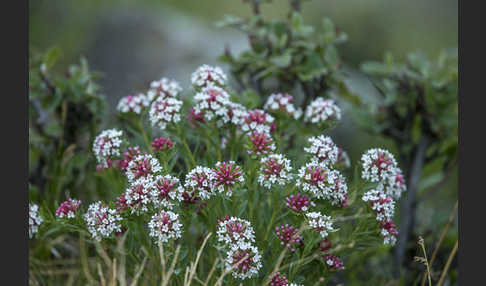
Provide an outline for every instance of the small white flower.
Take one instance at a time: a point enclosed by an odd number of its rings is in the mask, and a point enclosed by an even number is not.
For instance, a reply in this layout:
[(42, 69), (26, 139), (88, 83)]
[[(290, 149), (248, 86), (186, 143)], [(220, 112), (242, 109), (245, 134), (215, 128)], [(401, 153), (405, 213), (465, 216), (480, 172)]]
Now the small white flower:
[(139, 94), (126, 96), (120, 99), (120, 100), (117, 106), (117, 110), (121, 113), (125, 113), (132, 112), (138, 114), (142, 112), (143, 108), (148, 107), (150, 103), (148, 99), (144, 94), (140, 93)]
[(331, 217), (329, 216), (323, 215), (319, 212), (310, 212), (305, 214), (307, 218), (308, 225), (313, 229), (317, 231), (321, 236), (324, 239), (328, 236), (329, 232), (334, 232), (335, 230), (333, 227)]
[(197, 89), (202, 88), (209, 85), (213, 85), (224, 86), (228, 77), (226, 75), (220, 67), (213, 67), (205, 64), (199, 67), (196, 71), (192, 73), (191, 80), (192, 85)]
[(258, 177), (258, 181), (260, 185), (268, 189), (270, 189), (273, 185), (277, 185), (282, 186), (288, 183), (292, 178), (291, 172), (292, 168), (290, 164), (290, 160), (281, 154), (272, 154), (262, 158), (260, 162), (262, 166), (261, 166)]
[(221, 220), (218, 220), (217, 229), (217, 233), (218, 241), (223, 243), (229, 245), (244, 243), (255, 243), (255, 236), (254, 231), (249, 221), (240, 218), (234, 217), (227, 217)]
[(153, 215), (148, 225), (150, 231), (149, 235), (157, 240), (165, 243), (169, 241), (169, 239), (176, 239), (181, 237), (182, 225), (179, 221), (179, 215), (170, 211), (161, 210), (158, 214)]
[(306, 122), (317, 123), (321, 123), (325, 122), (329, 120), (341, 120), (341, 110), (334, 102), (334, 100), (329, 99), (325, 99), (321, 97), (317, 97), (310, 105), (308, 105), (305, 112), (304, 119)]
[(152, 126), (160, 128), (162, 130), (166, 129), (168, 123), (178, 123), (181, 119), (180, 112), (183, 102), (177, 99), (170, 97), (164, 99), (163, 97), (158, 97), (152, 104), (150, 108), (149, 114), (149, 118), (151, 122)]
[(125, 174), (129, 182), (133, 182), (140, 178), (152, 178), (154, 175), (162, 170), (162, 168), (158, 160), (149, 154), (143, 154), (137, 156), (131, 160), (128, 164)]
[(147, 93), (147, 99), (151, 102), (156, 99), (160, 98), (165, 99), (170, 97), (173, 98), (177, 97), (182, 90), (182, 89), (177, 81), (173, 80), (164, 77), (157, 81), (151, 81), (150, 88)]
[(257, 247), (254, 246), (249, 243), (241, 243), (239, 244), (232, 245), (226, 255), (226, 269), (229, 270), (240, 261), (243, 261), (232, 269), (232, 273), (233, 277), (238, 278), (243, 280), (245, 279), (254, 277), (258, 275), (258, 271), (262, 268), (261, 257)]
[(43, 222), (43, 218), (39, 215), (39, 208), (37, 204), (33, 204), (29, 203), (29, 238), (33, 238), (33, 237), (38, 231), (39, 225)]
[(114, 157), (121, 155), (120, 149), (122, 142), (122, 137), (123, 133), (121, 130), (113, 129), (109, 129), (101, 132), (95, 139), (93, 143), (93, 151), (95, 155), (98, 162), (105, 168), (110, 167), (110, 160)]
[(397, 167), (397, 163), (393, 155), (388, 151), (383, 149), (377, 148), (373, 148), (375, 149), (370, 149), (365, 153), (361, 156), (362, 166), (362, 178), (371, 182), (377, 182), (386, 180), (389, 177), (394, 175)]
[(121, 226), (119, 223), (122, 219), (115, 209), (110, 209), (100, 201), (94, 203), (89, 206), (87, 211), (84, 216), (87, 228), (91, 235), (94, 240), (100, 241), (104, 237), (108, 237), (114, 232), (121, 232)]
[(264, 109), (270, 112), (274, 111), (283, 111), (291, 116), (295, 119), (299, 119), (302, 114), (302, 110), (300, 108), (296, 109), (292, 102), (294, 98), (288, 94), (276, 93), (278, 94), (271, 94), (264, 105)]
[(316, 160), (325, 164), (332, 165), (336, 163), (338, 159), (338, 148), (331, 138), (327, 136), (321, 135), (317, 137), (312, 137), (308, 139), (308, 142), (312, 144), (308, 147), (304, 147), (304, 151), (308, 153), (313, 156)]
[(197, 166), (188, 173), (186, 175), (184, 186), (186, 192), (190, 192), (191, 197), (200, 197), (204, 200), (208, 199), (215, 194), (215, 180), (216, 178), (213, 170), (207, 167)]

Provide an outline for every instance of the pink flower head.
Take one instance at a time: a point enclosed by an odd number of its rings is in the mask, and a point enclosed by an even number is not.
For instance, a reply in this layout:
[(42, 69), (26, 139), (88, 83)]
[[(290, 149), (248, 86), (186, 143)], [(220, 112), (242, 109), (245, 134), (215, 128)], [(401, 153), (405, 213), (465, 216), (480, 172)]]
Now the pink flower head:
[(286, 286), (288, 285), (288, 281), (286, 277), (279, 272), (277, 272), (270, 278), (268, 279), (271, 279), (270, 286)]
[(298, 245), (301, 244), (302, 240), (303, 237), (297, 234), (299, 230), (288, 224), (277, 227), (276, 226), (275, 232), (281, 241), (281, 245), (285, 245), (292, 252), (296, 251), (295, 250), (294, 245)]
[(226, 191), (227, 195), (231, 196), (232, 192), (231, 187), (239, 182), (243, 182), (244, 180), (242, 169), (238, 165), (237, 166), (233, 160), (228, 162), (220, 162), (216, 163), (216, 167), (213, 171), (215, 176), (215, 186), (220, 193), (221, 193)]
[(331, 240), (330, 242), (327, 238), (322, 240), (319, 243), (319, 249), (324, 252), (326, 252), (330, 250), (332, 245)]
[(133, 147), (128, 147), (128, 150), (123, 153), (124, 157), (118, 162), (118, 166), (122, 171), (126, 171), (127, 168), (129, 163), (136, 157), (139, 155), (141, 155), (140, 148), (137, 146)]
[(174, 145), (173, 141), (171, 139), (167, 138), (168, 139), (162, 137), (158, 138), (155, 138), (152, 143), (152, 147), (153, 151), (162, 151), (167, 150), (173, 147)]
[(216, 179), (215, 174), (211, 168), (201, 166), (197, 166), (186, 174), (184, 186), (186, 195), (183, 194), (184, 201), (191, 201), (198, 197), (204, 200), (209, 199), (215, 192), (215, 183)]
[(125, 173), (129, 181), (132, 182), (140, 178), (150, 178), (156, 173), (162, 170), (159, 161), (150, 154), (142, 154), (144, 155), (139, 155), (132, 159), (129, 163), (126, 169)]
[(290, 162), (284, 155), (280, 154), (272, 154), (268, 156), (263, 158), (262, 158), (260, 162), (262, 165), (258, 179), (259, 184), (269, 189), (275, 184), (277, 184), (281, 186), (287, 184), (291, 179), (291, 175), (290, 173), (292, 169)]
[(262, 266), (261, 260), (261, 256), (258, 251), (256, 247), (250, 244), (239, 244), (229, 250), (227, 254), (226, 265), (226, 269), (230, 269), (234, 266), (232, 274), (235, 278), (244, 279), (250, 278), (258, 275), (258, 271)]
[(250, 136), (249, 135), (249, 139), (251, 143), (250, 150), (246, 151), (250, 154), (260, 155), (267, 154), (275, 150), (275, 144), (273, 143), (273, 139), (266, 133), (252, 132)]
[(74, 199), (74, 200), (70, 198), (62, 203), (61, 203), (56, 211), (56, 216), (60, 218), (64, 218), (65, 217), (70, 218), (74, 218), (77, 210), (80, 205), (81, 205), (82, 201)]
[(249, 110), (244, 118), (244, 121), (241, 129), (245, 132), (253, 132), (255, 131), (261, 133), (267, 133), (274, 132), (276, 125), (271, 123), (274, 123), (274, 118), (270, 115), (259, 109), (255, 109), (253, 110)]
[(204, 123), (205, 121), (203, 112), (196, 112), (194, 108), (190, 108), (189, 113), (186, 117), (187, 120), (191, 123), (191, 127), (194, 128), (195, 128), (198, 126), (195, 124), (200, 123)]
[(292, 194), (288, 197), (286, 197), (286, 206), (290, 209), (298, 213), (300, 213), (308, 211), (310, 207), (312, 207), (316, 205), (312, 202), (311, 198), (299, 193), (295, 195)]
[(226, 216), (222, 219), (217, 219), (217, 231), (218, 241), (222, 242), (226, 244), (232, 245), (240, 243), (253, 243), (255, 240), (255, 236), (254, 231), (249, 221), (239, 218)]
[(130, 208), (130, 207), (127, 202), (125, 194), (125, 192), (124, 191), (121, 195), (116, 198), (115, 204), (117, 207), (118, 212), (124, 211)]
[(331, 254), (327, 254), (324, 258), (326, 265), (330, 270), (343, 270), (345, 269), (344, 264), (338, 257)]
[(183, 201), (183, 195), (182, 195), (184, 191), (182, 187), (179, 183), (179, 179), (178, 179), (170, 175), (161, 176), (163, 175), (159, 175), (155, 177), (154, 186), (152, 194), (154, 198), (153, 199), (155, 204), (167, 208), (171, 208), (174, 201)]

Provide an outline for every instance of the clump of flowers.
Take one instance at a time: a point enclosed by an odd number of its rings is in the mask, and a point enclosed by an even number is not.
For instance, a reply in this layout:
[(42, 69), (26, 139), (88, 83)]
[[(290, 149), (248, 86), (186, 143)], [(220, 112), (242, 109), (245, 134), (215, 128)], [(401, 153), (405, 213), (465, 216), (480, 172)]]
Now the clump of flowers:
[(212, 169), (205, 167), (201, 166), (197, 166), (188, 173), (187, 172), (185, 182), (184, 184), (185, 192), (189, 198), (195, 198), (199, 197), (203, 199), (203, 200), (208, 199), (215, 194), (215, 185), (216, 177)]
[(269, 134), (275, 130), (275, 125), (274, 121), (275, 119), (264, 111), (259, 109), (255, 109), (253, 110), (249, 110), (244, 118), (244, 121), (241, 128), (244, 132), (252, 132), (265, 133)]
[(223, 89), (217, 86), (211, 85), (206, 86), (199, 92), (193, 98), (195, 103), (194, 110), (195, 113), (202, 113), (205, 120), (210, 121), (216, 118), (219, 126), (230, 121), (228, 114), (228, 110), (229, 94)]
[(128, 150), (123, 153), (124, 157), (120, 160), (118, 166), (122, 171), (126, 171), (127, 168), (130, 162), (136, 157), (140, 155), (141, 155), (140, 148), (137, 146), (133, 147), (128, 147)]
[(243, 105), (229, 101), (227, 103), (227, 118), (229, 118), (229, 121), (236, 126), (240, 127), (244, 124), (245, 120), (245, 116), (246, 117), (248, 113), (246, 108)]
[(397, 200), (401, 197), (402, 193), (406, 191), (407, 188), (403, 174), (400, 168), (396, 167), (395, 170), (394, 174), (388, 177), (382, 182), (383, 186), (383, 188), (386, 194), (396, 200)]
[(376, 215), (376, 219), (380, 224), (381, 229), (381, 233), (384, 238), (384, 244), (389, 244), (394, 245), (396, 242), (396, 236), (398, 233), (393, 222), (393, 218), (395, 209), (395, 204), (394, 200), (383, 192), (383, 187), (380, 183), (376, 189), (369, 190), (363, 195), (362, 200), (368, 202), (373, 211), (375, 211)]
[(344, 264), (338, 257), (331, 254), (327, 254), (324, 258), (324, 260), (326, 264), (327, 267), (332, 270), (343, 270), (345, 269)]
[(274, 151), (276, 148), (275, 144), (273, 143), (273, 139), (266, 133), (252, 132), (249, 136), (250, 144), (251, 144), (249, 147), (248, 154), (263, 155), (268, 154)]
[(168, 98), (158, 97), (152, 104), (149, 111), (149, 118), (152, 126), (160, 128), (162, 130), (166, 129), (167, 125), (173, 123), (178, 123), (181, 119), (180, 114), (180, 110), (182, 106), (183, 102), (175, 98), (169, 97)]
[(77, 210), (81, 204), (83, 202), (82, 201), (70, 198), (68, 200), (61, 203), (56, 211), (56, 216), (60, 218), (74, 218)]
[(121, 130), (113, 129), (109, 129), (101, 132), (95, 139), (93, 143), (93, 151), (99, 164), (104, 168), (109, 168), (111, 165), (111, 160), (115, 157), (120, 155), (120, 149), (122, 142), (122, 137), (123, 133)]
[(179, 215), (173, 212), (169, 211), (162, 210), (153, 216), (148, 224), (149, 230), (149, 235), (154, 238), (161, 242), (165, 243), (169, 241), (169, 239), (176, 239), (181, 237), (182, 225), (178, 220)]
[(105, 237), (109, 237), (113, 232), (121, 232), (121, 227), (120, 223), (122, 219), (115, 209), (112, 209), (105, 205), (100, 201), (97, 202), (93, 203), (89, 206), (87, 211), (84, 216), (84, 219), (86, 223), (86, 226), (92, 237), (94, 239), (98, 241)]
[(280, 93), (276, 94), (271, 94), (268, 98), (264, 106), (264, 109), (270, 112), (275, 112), (282, 111), (293, 117), (295, 119), (299, 119), (302, 114), (302, 109), (296, 109), (292, 102), (293, 101), (293, 97), (287, 93), (284, 94)]
[(270, 286), (286, 286), (288, 285), (288, 281), (286, 277), (279, 272), (277, 272), (269, 279), (271, 279)]
[(307, 106), (304, 117), (304, 121), (314, 123), (323, 123), (327, 121), (341, 120), (341, 109), (336, 105), (332, 99), (325, 99), (321, 97), (318, 97)]
[(347, 186), (344, 178), (338, 170), (331, 170), (323, 164), (312, 161), (299, 169), (296, 186), (300, 187), (303, 191), (311, 193), (315, 197), (319, 199), (329, 199), (333, 205), (343, 203), (347, 197)]
[(282, 186), (291, 180), (291, 173), (292, 168), (290, 164), (290, 160), (281, 154), (271, 154), (259, 160), (262, 165), (259, 172), (258, 181), (260, 185), (268, 189), (269, 189), (274, 185), (278, 185)]
[(165, 208), (172, 208), (174, 200), (179, 202), (183, 200), (182, 194), (184, 193), (184, 189), (180, 184), (179, 179), (170, 175), (157, 175), (153, 182), (153, 187), (152, 191), (153, 201), (155, 205)]
[(33, 238), (33, 237), (38, 231), (39, 226), (40, 226), (43, 221), (43, 219), (39, 214), (39, 208), (37, 204), (33, 204), (29, 203), (29, 238)]
[(141, 177), (132, 183), (126, 190), (124, 195), (125, 203), (128, 207), (130, 209), (131, 213), (135, 213), (139, 214), (142, 212), (148, 212), (148, 207), (153, 201), (152, 191), (154, 186), (152, 181), (150, 177), (149, 178), (145, 177)]
[(304, 151), (310, 154), (313, 157), (311, 158), (325, 164), (332, 165), (336, 163), (338, 159), (339, 150), (330, 137), (322, 135), (315, 137), (308, 138), (308, 142), (312, 144), (308, 147), (304, 147)]
[(162, 151), (167, 150), (173, 147), (174, 145), (173, 141), (171, 139), (167, 138), (159, 137), (160, 138), (155, 138), (151, 144), (152, 146), (152, 150), (155, 151)]
[(149, 154), (142, 154), (144, 155), (139, 155), (130, 161), (126, 169), (125, 173), (127, 178), (130, 183), (140, 178), (149, 178), (153, 177), (156, 173), (161, 171), (162, 169), (158, 160)]
[(239, 218), (226, 216), (222, 219), (218, 219), (217, 229), (217, 233), (218, 241), (223, 243), (227, 245), (237, 245), (241, 243), (255, 243), (255, 236), (254, 231), (249, 221)]
[(291, 195), (285, 198), (287, 207), (295, 212), (299, 213), (306, 212), (308, 211), (310, 207), (314, 207), (316, 205), (312, 202), (311, 198), (299, 193), (295, 195), (291, 194)]
[(324, 239), (328, 236), (329, 232), (333, 232), (336, 231), (333, 227), (331, 217), (326, 215), (323, 215), (319, 212), (310, 212), (305, 214), (307, 219), (308, 225), (313, 229), (318, 232), (319, 232), (320, 236)]
[(221, 193), (225, 192), (229, 196), (233, 195), (231, 189), (233, 185), (244, 182), (243, 172), (240, 166), (236, 165), (235, 161), (230, 161), (228, 162), (217, 162), (214, 170), (213, 168), (215, 181), (214, 184), (215, 188)]
[(365, 153), (361, 156), (362, 166), (362, 178), (371, 182), (376, 182), (383, 181), (394, 175), (396, 171), (397, 164), (393, 155), (388, 151), (383, 149), (377, 148), (373, 148), (375, 149), (370, 149)]
[(238, 278), (243, 280), (245, 279), (254, 277), (258, 275), (258, 271), (262, 268), (261, 257), (259, 253), (258, 248), (250, 244), (240, 243), (242, 244), (236, 244), (232, 246), (226, 255), (226, 269), (230, 270), (233, 267), (232, 273), (233, 277)]
[(194, 108), (190, 108), (189, 110), (189, 114), (186, 115), (186, 119), (191, 123), (191, 127), (194, 128), (195, 128), (198, 126), (195, 124), (199, 123), (203, 123), (205, 122), (204, 115), (202, 112), (196, 112)]
[(198, 68), (191, 76), (191, 82), (193, 86), (197, 89), (202, 88), (209, 85), (213, 85), (224, 86), (228, 77), (226, 75), (220, 67), (215, 67), (204, 64)]
[(148, 98), (144, 95), (144, 94), (141, 93), (134, 95), (129, 95), (122, 98), (120, 100), (117, 106), (117, 110), (121, 113), (127, 113), (132, 112), (130, 113), (140, 114), (144, 108), (149, 106), (150, 102)]
[(157, 81), (151, 81), (150, 88), (147, 93), (147, 97), (150, 102), (159, 98), (164, 99), (172, 97), (173, 98), (177, 97), (182, 90), (182, 89), (177, 81), (173, 80), (164, 77)]
[(277, 236), (281, 241), (281, 245), (285, 245), (291, 252), (295, 252), (295, 245), (300, 245), (302, 241), (303, 237), (299, 235), (298, 236), (299, 229), (292, 226), (288, 224), (284, 225), (281, 225), (279, 228), (278, 225), (275, 229), (275, 232)]

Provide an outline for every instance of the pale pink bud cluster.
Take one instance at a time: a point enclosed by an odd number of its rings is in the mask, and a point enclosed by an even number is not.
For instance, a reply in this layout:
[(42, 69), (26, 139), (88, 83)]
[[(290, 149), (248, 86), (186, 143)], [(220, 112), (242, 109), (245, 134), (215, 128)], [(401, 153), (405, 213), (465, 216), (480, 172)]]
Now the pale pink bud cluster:
[(293, 101), (293, 97), (287, 93), (284, 94), (280, 93), (275, 94), (271, 94), (268, 98), (264, 106), (264, 109), (270, 112), (283, 112), (291, 116), (295, 119), (299, 119), (302, 115), (302, 111), (300, 108), (296, 109), (292, 102)]
[(269, 284), (271, 286), (287, 286), (288, 282), (287, 278), (279, 272), (278, 272), (268, 279), (272, 279), (271, 280)]
[(214, 170), (213, 168), (215, 180), (214, 185), (217, 191), (221, 193), (224, 193), (229, 196), (233, 195), (231, 189), (235, 184), (244, 182), (243, 172), (240, 166), (236, 165), (235, 161), (230, 161), (228, 162), (217, 162)]
[(179, 221), (179, 215), (170, 211), (161, 210), (160, 212), (152, 216), (152, 217), (148, 224), (149, 230), (149, 235), (157, 240), (161, 242), (166, 243), (171, 239), (176, 239), (181, 237), (182, 229), (182, 225)]
[(186, 119), (191, 123), (191, 127), (193, 128), (197, 128), (197, 124), (200, 123), (204, 123), (205, 121), (203, 112), (196, 112), (194, 108), (190, 108), (189, 112), (190, 113), (186, 115)]
[(178, 123), (181, 119), (180, 112), (183, 102), (175, 98), (171, 97), (164, 98), (159, 96), (152, 104), (149, 111), (149, 118), (152, 126), (160, 128), (162, 130), (166, 129), (168, 124), (173, 124)]
[(149, 106), (150, 102), (148, 98), (144, 95), (144, 94), (141, 93), (134, 95), (129, 95), (122, 98), (120, 100), (117, 106), (117, 110), (121, 113), (127, 113), (132, 112), (130, 113), (140, 114), (144, 108)]
[(162, 151), (167, 150), (173, 147), (174, 145), (173, 141), (171, 139), (167, 138), (159, 137), (161, 138), (155, 138), (151, 144), (152, 146), (152, 150), (155, 151)]
[(260, 160), (261, 166), (258, 177), (258, 181), (260, 185), (268, 189), (270, 189), (273, 185), (277, 185), (282, 186), (288, 183), (292, 178), (291, 174), (292, 168), (290, 164), (290, 160), (281, 154), (272, 154), (264, 157)]
[(244, 118), (244, 121), (241, 127), (242, 131), (247, 132), (252, 132), (265, 133), (269, 134), (275, 131), (276, 126), (274, 121), (275, 119), (264, 111), (259, 109), (252, 109), (254, 110), (249, 110)]
[(177, 81), (173, 80), (164, 77), (157, 81), (152, 81), (150, 84), (150, 88), (147, 93), (147, 99), (151, 102), (154, 100), (161, 98), (163, 99), (170, 98), (176, 98), (182, 89)]
[(94, 203), (89, 206), (87, 211), (84, 216), (84, 219), (86, 223), (86, 226), (92, 237), (94, 239), (98, 241), (105, 237), (109, 237), (113, 232), (121, 232), (121, 223), (122, 219), (115, 209), (112, 209), (105, 205), (100, 201)]
[(191, 82), (195, 89), (203, 88), (204, 87), (210, 85), (224, 86), (226, 84), (227, 76), (220, 67), (215, 67), (204, 64), (205, 65), (199, 66), (197, 70), (193, 72), (191, 78)]
[(81, 204), (83, 202), (82, 201), (70, 198), (68, 200), (61, 203), (56, 211), (56, 216), (60, 218), (74, 218), (77, 210)]
[(313, 229), (318, 232), (323, 239), (327, 237), (330, 232), (334, 232), (336, 231), (333, 227), (332, 221), (330, 216), (324, 215), (323, 215), (319, 212), (310, 212), (305, 214), (306, 218), (307, 218), (307, 222), (310, 228)]
[(295, 252), (295, 246), (299, 246), (302, 242), (303, 237), (300, 235), (298, 235), (299, 229), (292, 226), (288, 224), (284, 225), (279, 226), (281, 227), (276, 226), (275, 232), (277, 236), (280, 240), (281, 241), (281, 245), (285, 245), (291, 252)]
[(276, 149), (276, 147), (271, 136), (269, 134), (265, 133), (252, 132), (249, 136), (250, 144), (248, 152), (248, 154), (263, 155), (271, 153)]
[(29, 237), (30, 239), (34, 237), (34, 236), (38, 231), (39, 226), (43, 223), (43, 219), (39, 214), (39, 208), (37, 204), (33, 204), (29, 203)]
[(121, 130), (113, 129), (109, 129), (101, 132), (95, 139), (93, 143), (93, 151), (99, 164), (100, 164), (102, 168), (108, 168), (111, 166), (111, 162), (115, 157), (120, 156), (120, 149), (122, 142), (122, 137), (123, 133)]
[(336, 105), (332, 99), (325, 99), (321, 97), (318, 97), (307, 106), (304, 117), (304, 121), (318, 124), (330, 121), (341, 120), (341, 109)]
[(333, 165), (337, 162), (338, 158), (339, 150), (335, 143), (334, 143), (330, 137), (322, 135), (315, 137), (308, 138), (308, 142), (312, 144), (308, 147), (304, 147), (304, 151), (308, 153), (312, 156), (312, 159), (316, 160), (321, 163), (329, 165)]
[(161, 171), (162, 169), (158, 160), (149, 154), (142, 154), (144, 155), (139, 155), (131, 160), (128, 165), (126, 169), (125, 174), (127, 177), (129, 182), (133, 182), (140, 178), (145, 178), (147, 179), (153, 177), (157, 173)]
[(295, 195), (291, 194), (290, 196), (285, 198), (286, 202), (286, 206), (293, 211), (298, 213), (307, 212), (310, 208), (315, 206), (315, 203), (312, 202), (311, 198), (299, 193)]

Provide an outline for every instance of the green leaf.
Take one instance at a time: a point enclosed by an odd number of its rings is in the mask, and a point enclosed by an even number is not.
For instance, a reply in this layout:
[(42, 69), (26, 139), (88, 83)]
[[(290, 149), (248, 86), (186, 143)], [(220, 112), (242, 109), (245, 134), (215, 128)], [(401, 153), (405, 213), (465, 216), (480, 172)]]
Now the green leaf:
[(49, 70), (56, 64), (59, 59), (61, 55), (61, 51), (59, 48), (55, 47), (47, 51), (43, 58), (43, 68), (45, 72)]
[(272, 57), (270, 61), (275, 65), (282, 68), (288, 67), (290, 65), (292, 58), (291, 52), (288, 50), (283, 54), (276, 56)]

